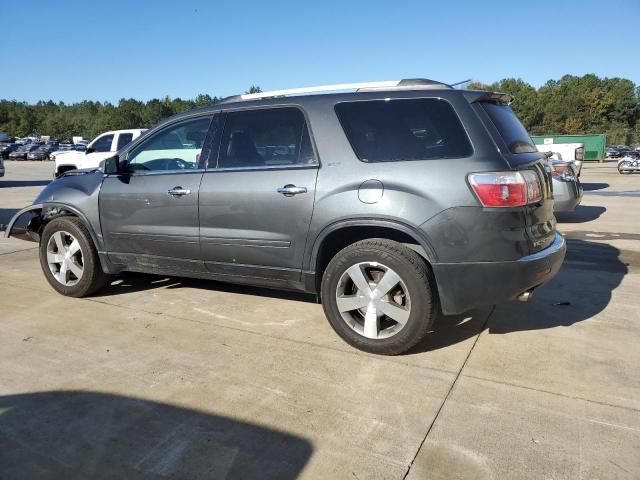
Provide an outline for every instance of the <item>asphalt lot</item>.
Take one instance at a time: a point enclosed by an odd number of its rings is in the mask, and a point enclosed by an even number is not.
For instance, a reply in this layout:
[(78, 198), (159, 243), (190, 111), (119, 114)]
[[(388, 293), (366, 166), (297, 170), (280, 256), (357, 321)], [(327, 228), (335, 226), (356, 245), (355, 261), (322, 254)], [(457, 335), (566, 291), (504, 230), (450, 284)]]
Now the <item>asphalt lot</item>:
[[(355, 351), (337, 338), (325, 319), (320, 306), (301, 295), (194, 280), (138, 275), (122, 275), (100, 296), (80, 300), (61, 297), (46, 284), (38, 262), (36, 244), (1, 238), (0, 246), (0, 478), (176, 478), (467, 479), (640, 479), (640, 175), (619, 176), (613, 163), (585, 165), (582, 176), (586, 194), (577, 212), (559, 217), (559, 229), (569, 241), (568, 257), (558, 277), (538, 291), (529, 304), (511, 303), (440, 320), (425, 342), (410, 354), (389, 359)], [(0, 223), (5, 223), (17, 209), (29, 203), (51, 177), (53, 163), (6, 162), (7, 175), (0, 180)]]

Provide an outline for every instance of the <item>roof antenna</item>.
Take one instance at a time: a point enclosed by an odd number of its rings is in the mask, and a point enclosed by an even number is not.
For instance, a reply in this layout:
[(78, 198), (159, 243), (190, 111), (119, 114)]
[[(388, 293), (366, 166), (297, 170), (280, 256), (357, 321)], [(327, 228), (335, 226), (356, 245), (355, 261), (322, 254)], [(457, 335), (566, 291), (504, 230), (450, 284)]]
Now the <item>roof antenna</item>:
[(465, 80), (450, 84), (453, 87), (460, 86), (461, 89), (463, 89), (467, 87), (472, 81), (472, 79), (467, 79)]

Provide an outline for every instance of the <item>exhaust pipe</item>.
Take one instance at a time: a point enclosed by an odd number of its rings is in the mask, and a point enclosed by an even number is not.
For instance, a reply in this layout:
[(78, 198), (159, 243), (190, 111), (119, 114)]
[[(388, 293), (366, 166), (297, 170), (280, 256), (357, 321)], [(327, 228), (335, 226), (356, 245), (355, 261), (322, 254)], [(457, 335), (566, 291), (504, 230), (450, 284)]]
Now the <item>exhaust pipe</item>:
[(524, 292), (520, 294), (516, 297), (517, 300), (521, 302), (528, 302), (533, 296), (534, 289), (530, 289), (530, 290)]

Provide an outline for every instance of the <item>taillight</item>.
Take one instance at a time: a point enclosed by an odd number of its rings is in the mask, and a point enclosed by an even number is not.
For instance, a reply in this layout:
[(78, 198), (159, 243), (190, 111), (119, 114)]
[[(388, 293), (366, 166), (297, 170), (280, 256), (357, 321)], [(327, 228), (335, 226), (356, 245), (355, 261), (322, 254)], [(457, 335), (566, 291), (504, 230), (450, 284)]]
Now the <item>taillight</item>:
[(542, 200), (542, 190), (538, 177), (535, 172), (527, 170), (522, 171), (481, 173), (470, 174), (468, 177), (469, 182), (483, 206), (488, 207), (516, 207), (538, 202)]
[(579, 147), (575, 149), (575, 160), (582, 161), (584, 160), (584, 147)]

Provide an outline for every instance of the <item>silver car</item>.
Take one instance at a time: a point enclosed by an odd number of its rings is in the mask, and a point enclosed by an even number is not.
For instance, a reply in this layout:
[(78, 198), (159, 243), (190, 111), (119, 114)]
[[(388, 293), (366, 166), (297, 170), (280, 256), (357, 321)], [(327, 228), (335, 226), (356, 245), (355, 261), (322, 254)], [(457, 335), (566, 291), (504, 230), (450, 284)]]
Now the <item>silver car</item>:
[(549, 172), (551, 173), (554, 203), (554, 212), (569, 212), (574, 211), (581, 201), (583, 194), (583, 189), (575, 170), (572, 162), (561, 161), (557, 160), (549, 160)]

